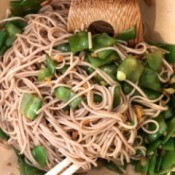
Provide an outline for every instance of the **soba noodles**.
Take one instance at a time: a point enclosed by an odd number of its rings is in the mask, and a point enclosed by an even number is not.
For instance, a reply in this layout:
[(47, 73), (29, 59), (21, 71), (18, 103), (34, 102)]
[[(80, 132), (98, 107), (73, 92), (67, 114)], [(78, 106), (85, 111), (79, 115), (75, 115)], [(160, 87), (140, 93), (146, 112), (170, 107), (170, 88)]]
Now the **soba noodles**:
[[(87, 171), (91, 169), (92, 165), (97, 166), (97, 158), (104, 158), (110, 161), (114, 159), (120, 164), (124, 164), (125, 161), (129, 163), (131, 159), (137, 159), (136, 150), (139, 150), (145, 154), (146, 150), (142, 144), (142, 140), (137, 131), (141, 128), (148, 133), (155, 133), (159, 128), (159, 124), (153, 119), (166, 109), (162, 102), (163, 100), (168, 102), (169, 98), (162, 94), (157, 100), (150, 100), (144, 92), (138, 85), (126, 80), (133, 88), (132, 92), (126, 95), (121, 91), (121, 104), (113, 110), (114, 87), (119, 84), (107, 74), (100, 69), (94, 67), (89, 63), (85, 61), (85, 54), (74, 55), (70, 52), (66, 53), (62, 53), (54, 48), (61, 43), (68, 43), (68, 38), (74, 34), (67, 33), (67, 19), (70, 2), (65, 0), (59, 0), (60, 3), (52, 2), (52, 4), (42, 8), (38, 14), (30, 14), (22, 18), (17, 18), (27, 21), (27, 25), (23, 33), (17, 35), (17, 39), (9, 50), (5, 54), (0, 64), (0, 126), (10, 137), (7, 143), (20, 150), (20, 154), (24, 154), (29, 163), (41, 169), (41, 168), (33, 157), (31, 150), (35, 145), (41, 145), (46, 149), (47, 155), (47, 166), (43, 169), (47, 171), (63, 160), (67, 156), (72, 162), (81, 166), (83, 171)], [(19, 110), (24, 92), (25, 93), (35, 94), (43, 100), (43, 106), (37, 113), (37, 118), (33, 121), (29, 120), (20, 113)], [(138, 44), (135, 49), (128, 47), (126, 43), (118, 40), (118, 44), (113, 47), (103, 49), (111, 49), (116, 51), (119, 55), (121, 60), (124, 60), (126, 56), (130, 54), (135, 55), (139, 58), (145, 59), (145, 55), (150, 52), (159, 49), (144, 43)], [(54, 89), (61, 86), (70, 88), (77, 94), (74, 99), (79, 96), (84, 97), (78, 108), (67, 110), (64, 108), (71, 102), (63, 103), (53, 96)], [(45, 65), (45, 56), (47, 52), (57, 63), (56, 70), (58, 71), (68, 65), (68, 69), (62, 74), (55, 73), (56, 79), (48, 80), (44, 82), (38, 82), (38, 75), (39, 69)], [(159, 80), (164, 83), (169, 81), (173, 71), (172, 67), (163, 59), (163, 68), (159, 75)], [(98, 74), (110, 85), (106, 87), (98, 84), (92, 80)], [(143, 117), (139, 119), (133, 105), (135, 104), (143, 106)], [(93, 100), (94, 93), (102, 96), (102, 102), (97, 104)], [(85, 65), (95, 70), (92, 74), (88, 75), (84, 69)], [(150, 132), (146, 126), (150, 123), (155, 124), (156, 130)], [(1, 20), (1, 24), (7, 21), (14, 20), (14, 18)], [(57, 56), (62, 56), (63, 59), (57, 60)], [(98, 49), (96, 52), (102, 51)]]

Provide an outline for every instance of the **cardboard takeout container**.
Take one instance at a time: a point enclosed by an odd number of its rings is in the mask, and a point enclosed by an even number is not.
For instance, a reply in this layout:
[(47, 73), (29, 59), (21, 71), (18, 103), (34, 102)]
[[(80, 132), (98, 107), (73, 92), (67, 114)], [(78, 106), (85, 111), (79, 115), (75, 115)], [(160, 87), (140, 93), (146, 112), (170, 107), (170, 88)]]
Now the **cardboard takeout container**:
[[(175, 26), (175, 1), (173, 0), (152, 0), (152, 5), (153, 6), (149, 7), (142, 1), (144, 0), (139, 0), (140, 5), (144, 24), (146, 25), (147, 32), (145, 37), (150, 40), (153, 40), (157, 42), (175, 43), (175, 36), (174, 32)], [(3, 148), (0, 143), (0, 174), (3, 175), (19, 175), (19, 172), (17, 163), (17, 159), (14, 153), (11, 149)], [(0, 19), (4, 18), (7, 7), (8, 9), (9, 0), (0, 0)], [(104, 168), (98, 168), (96, 169), (91, 171), (88, 175), (99, 175), (103, 174), (108, 175), (113, 175), (115, 174), (109, 171)], [(132, 175), (136, 175), (130, 171), (129, 174)]]

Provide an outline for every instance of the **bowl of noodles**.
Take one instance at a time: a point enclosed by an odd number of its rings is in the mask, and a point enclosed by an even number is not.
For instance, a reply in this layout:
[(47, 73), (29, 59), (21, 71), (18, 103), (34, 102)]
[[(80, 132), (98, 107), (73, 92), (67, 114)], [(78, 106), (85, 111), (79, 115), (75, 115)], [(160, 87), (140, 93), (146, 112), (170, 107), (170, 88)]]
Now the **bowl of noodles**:
[[(138, 173), (151, 175), (168, 174), (173, 175), (175, 164), (175, 141), (174, 137), (175, 131), (175, 75), (174, 71), (175, 55), (175, 38), (167, 36), (168, 30), (164, 35), (157, 31), (157, 22), (154, 21), (156, 34), (148, 34), (153, 28), (152, 21), (146, 22), (146, 37), (147, 42), (143, 41), (132, 47), (127, 42), (136, 38), (136, 31), (134, 27), (121, 32), (116, 38), (106, 33), (94, 34), (86, 29), (69, 33), (67, 29), (67, 20), (71, 1), (65, 0), (55, 0), (46, 2), (41, 0), (33, 1), (21, 0), (23, 1), (11, 1), (9, 10), (5, 10), (9, 7), (8, 2), (0, 2), (2, 9), (0, 25), (0, 122), (0, 149), (2, 153), (0, 167), (1, 174), (28, 175), (43, 175), (66, 158), (80, 167), (77, 173), (90, 175), (107, 174), (129, 174), (134, 175)], [(150, 13), (155, 13), (155, 5), (158, 1), (154, 1), (153, 6), (149, 7)], [(144, 2), (140, 2), (142, 11), (149, 9)]]

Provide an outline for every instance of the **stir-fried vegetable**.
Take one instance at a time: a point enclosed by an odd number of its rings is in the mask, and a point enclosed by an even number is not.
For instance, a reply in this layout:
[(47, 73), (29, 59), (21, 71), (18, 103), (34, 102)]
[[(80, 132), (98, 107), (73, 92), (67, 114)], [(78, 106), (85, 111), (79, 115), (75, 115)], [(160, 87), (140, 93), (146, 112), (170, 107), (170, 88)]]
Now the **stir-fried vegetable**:
[(114, 95), (113, 104), (113, 108), (117, 107), (120, 103), (121, 102), (120, 95), (120, 87), (118, 86), (116, 86), (114, 90)]
[[(76, 94), (76, 93), (65, 87), (59, 87), (57, 88), (56, 88), (54, 93), (57, 98), (61, 101), (63, 101), (65, 103), (72, 99)], [(74, 109), (77, 108), (80, 103), (81, 103), (82, 99), (81, 97), (77, 97), (69, 104), (70, 106), (70, 107)]]
[(34, 120), (37, 116), (37, 111), (42, 107), (42, 103), (43, 103), (41, 99), (38, 97), (31, 94), (24, 94), (22, 100), (20, 108), (21, 115), (22, 114), (26, 117), (31, 120)]
[(26, 163), (25, 158), (24, 160), (24, 156), (19, 156), (18, 160), (19, 164), (20, 171), (20, 175), (44, 175), (45, 173), (45, 172), (38, 169)]
[(146, 88), (142, 88), (144, 92), (148, 97), (150, 100), (154, 100), (159, 98), (161, 95), (161, 93), (159, 92), (154, 91)]
[[(175, 114), (174, 110), (175, 106), (175, 77), (172, 77), (171, 81), (167, 84), (161, 83), (160, 79), (158, 75), (162, 69), (163, 63), (163, 52), (159, 51), (151, 52), (143, 57), (147, 60), (142, 60), (135, 56), (129, 55), (123, 60), (119, 60), (119, 54), (115, 50), (116, 46), (113, 48), (105, 48), (108, 47), (112, 47), (117, 44), (117, 40), (118, 39), (127, 41), (135, 38), (136, 34), (136, 29), (133, 27), (119, 34), (118, 38), (116, 39), (106, 34), (100, 34), (90, 38), (88, 32), (79, 32), (69, 37), (67, 43), (60, 44), (56, 46), (54, 52), (62, 52), (62, 55), (68, 55), (63, 53), (71, 52), (75, 55), (72, 56), (83, 55), (82, 61), (87, 63), (84, 65), (78, 64), (78, 66), (72, 68), (72, 72), (80, 72), (81, 65), (83, 68), (82, 70), (85, 74), (89, 75), (96, 71), (94, 76), (88, 81), (92, 81), (96, 85), (101, 85), (113, 95), (112, 103), (113, 111), (121, 104), (122, 100), (121, 96), (123, 93), (128, 94), (134, 89), (132, 96), (139, 94), (139, 90), (133, 88), (133, 84), (125, 80), (128, 80), (136, 84), (148, 96), (147, 103), (160, 97), (163, 93), (167, 93), (171, 99), (169, 103), (167, 103), (167, 110), (163, 112), (157, 117), (153, 118), (144, 114), (146, 110), (143, 106), (149, 107), (149, 104), (137, 104), (137, 100), (133, 102), (133, 110), (138, 119), (138, 123), (142, 124), (142, 120), (145, 116), (158, 123), (158, 131), (152, 134), (144, 133), (142, 146), (146, 147), (146, 154), (136, 151), (136, 155), (139, 155), (140, 160), (135, 162), (135, 168), (137, 172), (144, 173), (148, 175), (160, 174), (165, 172), (175, 166), (175, 141), (174, 137), (175, 131)], [(72, 109), (80, 108), (86, 102), (85, 95), (78, 95), (80, 91), (73, 91), (72, 82), (65, 86), (62, 83), (67, 80), (67, 76), (60, 84), (56, 84), (57, 87), (54, 92), (54, 95), (58, 100), (59, 105), (65, 105), (61, 103), (67, 103), (67, 105), (64, 109), (66, 112)], [(68, 64), (67, 58), (64, 60), (65, 64), (59, 68), (60, 63), (54, 62), (50, 56), (46, 54), (45, 66), (43, 69), (43, 65), (38, 66), (38, 84), (48, 79), (54, 81), (50, 84), (52, 85), (60, 74), (64, 74), (71, 65)], [(25, 28), (25, 22), (17, 20), (11, 22), (7, 22), (2, 26), (4, 27), (0, 32), (0, 54), (3, 54), (7, 48), (11, 46), (17, 37), (17, 34), (21, 33), (24, 26)], [(43, 103), (42, 99), (35, 95), (28, 93), (24, 93), (20, 105), (20, 113), (30, 120), (35, 120), (37, 116), (37, 111), (41, 108)], [(21, 1), (16, 1), (11, 3), (11, 7), (13, 15), (22, 15), (39, 10), (43, 1), (44, 0), (23, 0)], [(47, 154), (45, 148), (42, 146), (36, 146), (31, 151), (33, 157), (43, 169), (47, 164)], [(43, 172), (27, 164), (22, 157), (19, 157), (22, 175), (38, 175)], [(122, 173), (121, 167), (116, 166), (114, 162), (105, 160), (100, 161), (109, 169), (115, 172)], [(175, 63), (174, 54), (174, 45), (161, 46), (171, 52), (166, 55), (168, 60)], [(98, 104), (103, 102), (103, 95), (94, 89), (93, 94), (93, 101)], [(75, 129), (70, 131), (73, 140), (76, 141), (79, 136), (79, 132)], [(145, 127), (150, 131), (155, 131), (157, 127), (154, 123), (148, 123)], [(8, 142), (9, 137), (4, 131), (0, 129), (0, 137)], [(85, 82), (82, 89), (87, 89), (90, 84)], [(135, 122), (131, 117), (129, 121), (132, 126)], [(85, 126), (90, 125), (91, 121), (89, 119)], [(89, 40), (92, 40), (92, 48), (90, 48)], [(105, 79), (107, 76), (112, 83), (109, 82)], [(142, 126), (139, 131), (144, 132)], [(151, 113), (153, 110), (147, 110)], [(155, 106), (159, 104), (155, 102)], [(128, 129), (126, 127), (123, 132)], [(111, 88), (114, 91), (111, 93)]]
[(150, 144), (147, 148), (147, 155), (151, 155), (154, 154), (154, 153), (159, 147), (162, 143), (162, 140), (158, 139), (160, 140), (156, 140)]
[(133, 39), (137, 38), (136, 37), (136, 29), (137, 28), (133, 27), (131, 28), (130, 28), (124, 31), (119, 34), (118, 39), (127, 41)]
[(172, 151), (167, 151), (165, 152), (163, 157), (161, 166), (162, 170), (166, 170), (173, 167), (175, 164), (175, 149)]
[(97, 35), (94, 37), (92, 41), (93, 41), (93, 49), (91, 50), (96, 50), (102, 48), (109, 47), (115, 45), (117, 42), (117, 40), (112, 37), (108, 36), (110, 35), (104, 34), (100, 34), (102, 35)]
[(175, 131), (175, 118), (172, 118), (167, 124), (167, 132), (164, 139), (163, 143), (166, 143), (174, 133)]
[(147, 173), (148, 172), (149, 164), (149, 159), (147, 159), (144, 157), (142, 157), (140, 161), (136, 164), (135, 169), (137, 172), (142, 173)]
[(18, 20), (13, 20), (15, 21), (7, 22), (3, 25), (4, 28), (0, 30), (0, 57), (2, 57), (6, 50), (11, 46), (12, 46), (13, 42), (15, 41), (17, 37), (16, 35), (22, 32), (22, 30), (24, 27), (26, 23), (24, 21)]
[(166, 143), (162, 144), (162, 149), (166, 151), (173, 151), (175, 148), (175, 142), (174, 138), (170, 138)]
[(8, 34), (7, 35), (7, 31), (3, 30), (1, 31), (0, 32), (0, 48), (4, 47), (3, 46), (3, 44), (4, 44)]
[(40, 68), (38, 75), (38, 79), (39, 81), (43, 81), (46, 80), (46, 79), (51, 77), (52, 76), (48, 68), (42, 68), (41, 70)]
[(140, 79), (140, 85), (145, 88), (147, 88), (151, 90), (153, 90), (157, 92), (162, 92), (162, 88), (160, 80), (159, 80), (157, 75), (156, 72), (155, 72), (152, 70), (148, 68), (145, 68), (143, 73)]
[(147, 59), (149, 67), (154, 71), (160, 71), (162, 67), (163, 59), (163, 53), (159, 51), (155, 52), (153, 52), (147, 55)]
[(15, 35), (19, 33), (21, 33), (21, 29), (16, 26), (16, 25), (11, 22), (7, 22), (5, 25), (5, 28), (9, 35)]
[(117, 72), (117, 68), (116, 65), (112, 64), (108, 65), (105, 65), (99, 68), (102, 70), (107, 74), (114, 80), (116, 80), (116, 77), (115, 76)]
[(103, 60), (98, 58), (99, 57), (93, 57), (89, 55), (88, 58), (89, 62), (95, 67), (100, 67), (107, 64), (113, 63), (118, 60), (119, 56), (118, 55), (114, 50), (113, 52), (110, 53), (112, 54), (110, 54), (104, 59)]
[(157, 153), (155, 152), (149, 159), (149, 166), (148, 171), (148, 175), (154, 175), (155, 174), (156, 160)]
[(107, 168), (112, 171), (117, 173), (122, 174), (123, 173), (119, 167), (120, 166), (118, 166), (112, 161), (108, 161), (104, 159), (100, 159), (100, 163)]
[[(155, 133), (153, 134), (149, 134), (147, 137), (147, 142), (149, 142), (149, 143), (154, 141), (158, 139), (166, 132), (167, 128), (167, 126), (164, 119), (163, 115), (160, 115), (156, 118), (154, 119), (158, 122), (159, 126), (159, 130)], [(153, 124), (150, 124), (149, 126), (149, 130), (155, 130), (156, 128), (154, 127), (157, 127)]]
[(8, 141), (9, 140), (9, 136), (0, 128), (0, 138), (4, 140), (4, 141)]
[(70, 46), (68, 43), (63, 43), (65, 44), (61, 44), (57, 46), (57, 50), (59, 50), (59, 51), (64, 53), (69, 52), (71, 51)]
[(169, 52), (169, 54), (168, 52), (165, 56), (168, 62), (173, 63), (175, 63), (175, 45), (171, 44), (161, 44), (160, 47), (161, 47)]
[(52, 76), (55, 72), (55, 67), (54, 63), (51, 58), (47, 53), (46, 56), (46, 62), (49, 72), (50, 70), (50, 72)]
[(144, 69), (144, 67), (141, 62), (137, 61), (139, 60), (137, 59), (133, 56), (128, 56), (120, 65), (117, 72), (117, 79), (120, 81), (125, 81), (123, 80), (128, 79), (134, 82), (137, 82), (142, 74)]
[(69, 41), (71, 52), (75, 53), (85, 50), (89, 48), (89, 44), (88, 40), (89, 42), (88, 36), (88, 32), (81, 32), (77, 33), (77, 34), (70, 37), (69, 40)]
[(10, 2), (10, 6), (12, 13), (13, 16), (22, 16), (26, 15), (30, 13), (37, 13), (41, 7), (42, 2), (46, 1), (44, 0), (23, 0), (19, 1), (12, 1)]
[(33, 155), (35, 159), (41, 167), (47, 166), (46, 165), (47, 157), (45, 148), (41, 146), (38, 146), (32, 149), (32, 155)]

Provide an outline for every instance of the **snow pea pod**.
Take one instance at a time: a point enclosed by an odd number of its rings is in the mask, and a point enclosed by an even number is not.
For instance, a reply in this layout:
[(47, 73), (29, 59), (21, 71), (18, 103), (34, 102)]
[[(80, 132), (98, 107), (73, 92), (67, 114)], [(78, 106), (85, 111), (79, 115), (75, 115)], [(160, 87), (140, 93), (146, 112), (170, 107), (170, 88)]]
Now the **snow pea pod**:
[(133, 82), (137, 82), (141, 76), (143, 72), (144, 68), (143, 64), (136, 58), (133, 56), (130, 56), (126, 57), (124, 61), (120, 64), (117, 72), (117, 79), (120, 81), (125, 81), (123, 80), (128, 79)]
[(147, 88), (151, 90), (153, 90), (157, 92), (162, 92), (162, 86), (160, 80), (159, 80), (157, 75), (156, 72), (146, 67), (144, 70), (142, 75), (140, 79), (140, 85), (145, 88)]
[(135, 39), (136, 35), (136, 29), (137, 28), (134, 27), (130, 28), (120, 33), (119, 32), (118, 39), (127, 41), (133, 39)]
[(166, 170), (173, 167), (175, 164), (175, 149), (172, 151), (166, 151), (164, 154), (162, 161), (161, 169), (164, 170)]
[(23, 31), (12, 22), (7, 22), (4, 26), (9, 35), (15, 35), (22, 32)]
[[(154, 119), (158, 122), (159, 126), (159, 129), (156, 133), (152, 134), (148, 134), (146, 140), (147, 138), (147, 142), (150, 143), (156, 140), (162, 136), (165, 132), (166, 130), (167, 132), (167, 126), (164, 119), (163, 115), (160, 115), (156, 118)], [(155, 129), (155, 125), (153, 124), (151, 124), (147, 127), (149, 127), (149, 130), (153, 130)]]
[(135, 166), (135, 171), (139, 173), (147, 173), (148, 172), (149, 164), (149, 159), (144, 157), (142, 157), (140, 161), (139, 160)]
[(173, 63), (175, 63), (175, 45), (171, 44), (161, 44), (160, 47), (168, 51), (169, 53), (166, 54), (165, 57), (166, 58), (168, 62)]
[(93, 48), (91, 50), (93, 51), (100, 48), (103, 48), (115, 45), (117, 42), (118, 41), (114, 38), (106, 34), (98, 34), (100, 35), (96, 35), (95, 38), (94, 36), (92, 40), (93, 44)]
[(41, 167), (47, 166), (46, 165), (47, 157), (45, 148), (41, 146), (36, 146), (36, 147), (32, 149), (32, 154), (35, 159)]
[(89, 62), (95, 67), (100, 67), (104, 65), (112, 63), (118, 60), (119, 56), (118, 55), (114, 50), (110, 55), (105, 58), (107, 59), (100, 59), (97, 57), (98, 58), (91, 57), (89, 54), (88, 58)]
[[(58, 87), (57, 89), (56, 87), (54, 94), (59, 100), (64, 102), (65, 103), (67, 102), (71, 99), (76, 95), (76, 93), (72, 91), (68, 88), (64, 87)], [(80, 103), (81, 103), (82, 99), (83, 98), (79, 97), (76, 98), (68, 105), (74, 109), (77, 108)]]
[(150, 68), (151, 70), (152, 68), (152, 70), (157, 72), (161, 70), (162, 65), (163, 61), (163, 53), (161, 51), (158, 51), (150, 53), (147, 55), (147, 61)]
[(32, 120), (36, 119), (37, 115), (37, 111), (42, 107), (42, 103), (43, 103), (41, 99), (38, 97), (31, 94), (26, 94), (28, 93), (24, 94), (22, 100), (20, 108), (21, 115), (22, 114), (29, 119)]
[(156, 152), (150, 157), (149, 158), (149, 162), (148, 175), (155, 175), (156, 159), (157, 153)]
[(173, 111), (171, 107), (167, 107), (169, 108), (167, 110), (163, 112), (163, 117), (164, 115), (165, 120), (168, 119), (172, 118), (174, 116)]
[(112, 161), (108, 161), (104, 159), (100, 159), (100, 163), (103, 163), (101, 164), (110, 170), (117, 173), (122, 174), (123, 173), (117, 165)]
[(88, 32), (80, 32), (76, 34), (68, 38), (70, 39), (68, 39), (69, 41), (71, 52), (75, 53), (74, 54), (79, 52), (85, 50), (89, 49), (89, 45)]
[(174, 138), (170, 138), (166, 143), (162, 145), (162, 149), (166, 151), (173, 151), (175, 148)]
[(10, 2), (10, 6), (12, 13), (13, 16), (22, 16), (26, 15), (30, 13), (37, 13), (41, 7), (41, 3), (45, 1), (46, 0), (23, 0), (19, 1), (12, 1)]
[(64, 43), (62, 44), (61, 44), (57, 46), (57, 50), (64, 53), (69, 52), (71, 51), (70, 46), (68, 43)]
[(46, 55), (46, 63), (49, 70), (52, 76), (55, 72), (55, 67), (54, 63), (51, 58), (47, 53)]
[(120, 87), (118, 86), (116, 86), (114, 90), (114, 94), (113, 103), (113, 108), (115, 108), (119, 105), (121, 101), (120, 96)]
[(163, 143), (166, 143), (170, 138), (170, 136), (171, 138), (175, 131), (175, 117), (171, 119), (167, 124), (167, 133), (164, 138)]
[(0, 33), (0, 50), (2, 48), (4, 44), (8, 34), (7, 33), (5, 30), (1, 30)]
[(0, 138), (4, 140), (4, 141), (8, 141), (10, 137), (0, 128)]
[(150, 100), (154, 100), (159, 98), (161, 95), (161, 93), (145, 88), (142, 88), (145, 93)]
[(38, 75), (38, 79), (39, 81), (43, 81), (47, 79), (45, 78), (51, 77), (51, 74), (48, 68), (43, 68), (39, 70)]
[(160, 148), (158, 147), (162, 144), (162, 140), (158, 139), (160, 140), (157, 140), (148, 145), (147, 150), (147, 155), (151, 155), (155, 153), (153, 152), (155, 152), (157, 148)]
[(105, 65), (99, 68), (102, 70), (107, 74), (114, 80), (116, 80), (116, 77), (115, 76), (117, 72), (117, 68), (115, 64), (111, 64), (109, 65)]
[(20, 172), (20, 175), (44, 175), (46, 172), (40, 170), (26, 163), (25, 160), (24, 156), (18, 156), (18, 160)]

